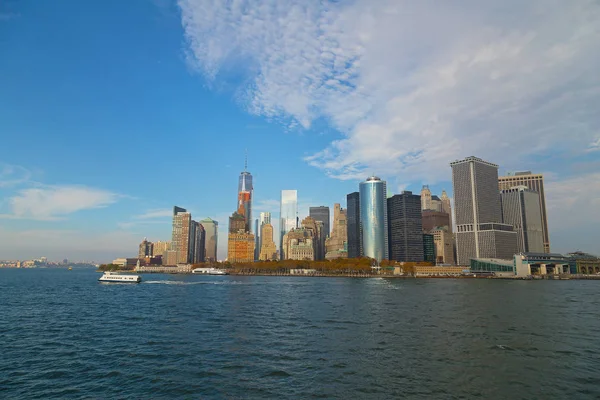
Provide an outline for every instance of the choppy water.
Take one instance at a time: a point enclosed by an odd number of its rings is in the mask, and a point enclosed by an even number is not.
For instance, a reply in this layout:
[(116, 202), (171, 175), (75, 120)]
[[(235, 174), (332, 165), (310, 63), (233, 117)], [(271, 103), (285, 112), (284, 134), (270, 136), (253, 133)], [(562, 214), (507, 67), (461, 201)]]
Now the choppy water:
[(145, 275), (143, 284), (98, 284), (98, 274), (88, 270), (0, 270), (0, 398), (232, 398), (398, 398), (571, 399), (600, 397), (600, 281), (399, 280), (377, 279)]

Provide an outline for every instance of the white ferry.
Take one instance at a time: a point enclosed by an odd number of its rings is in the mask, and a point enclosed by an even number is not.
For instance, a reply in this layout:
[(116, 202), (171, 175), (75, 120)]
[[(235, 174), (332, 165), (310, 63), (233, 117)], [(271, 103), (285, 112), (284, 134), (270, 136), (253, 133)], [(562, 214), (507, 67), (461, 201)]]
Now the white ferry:
[(104, 272), (103, 276), (99, 278), (99, 282), (109, 282), (130, 283), (140, 283), (142, 278), (138, 275), (124, 274), (120, 274), (113, 272), (106, 271), (108, 272)]
[(192, 269), (192, 273), (197, 274), (219, 275), (228, 275), (228, 272), (222, 269), (220, 269), (209, 267), (211, 268), (197, 268), (193, 270)]

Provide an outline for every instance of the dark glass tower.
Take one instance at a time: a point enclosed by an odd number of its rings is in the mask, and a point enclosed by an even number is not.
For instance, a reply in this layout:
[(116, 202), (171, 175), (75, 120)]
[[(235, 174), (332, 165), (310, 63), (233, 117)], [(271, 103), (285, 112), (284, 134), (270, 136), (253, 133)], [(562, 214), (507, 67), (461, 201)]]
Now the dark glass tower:
[(424, 260), (423, 234), (422, 229), (421, 202), (421, 196), (412, 194), (410, 191), (405, 191), (401, 194), (393, 196), (387, 200), (388, 210), (389, 250), (390, 260), (409, 262), (418, 262)]
[(359, 192), (354, 192), (347, 195), (347, 222), (348, 256), (350, 258), (357, 258), (361, 256), (361, 241), (360, 218), (360, 197)]

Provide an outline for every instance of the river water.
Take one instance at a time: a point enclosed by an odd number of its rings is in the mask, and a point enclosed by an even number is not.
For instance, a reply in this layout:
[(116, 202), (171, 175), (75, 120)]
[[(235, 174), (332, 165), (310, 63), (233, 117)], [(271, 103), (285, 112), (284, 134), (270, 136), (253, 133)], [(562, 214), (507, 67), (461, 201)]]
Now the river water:
[(488, 399), (579, 399), (600, 397), (600, 281), (527, 281), (428, 279), (410, 280), (392, 279), (145, 275), (141, 284), (98, 284), (98, 274), (91, 270), (24, 270), (0, 269), (0, 398), (222, 398), (226, 399), (249, 398), (404, 398), (427, 399), (477, 398)]

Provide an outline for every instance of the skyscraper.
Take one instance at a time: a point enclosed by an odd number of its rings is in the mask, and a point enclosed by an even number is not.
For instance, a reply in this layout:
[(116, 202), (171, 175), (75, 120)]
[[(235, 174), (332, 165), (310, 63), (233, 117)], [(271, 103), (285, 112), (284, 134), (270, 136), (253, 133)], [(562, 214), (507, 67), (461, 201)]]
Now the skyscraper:
[(284, 235), (291, 230), (298, 227), (298, 223), (297, 219), (298, 215), (297, 198), (297, 190), (282, 190), (281, 194), (280, 213), (280, 256), (282, 260), (286, 259), (286, 255), (283, 250), (283, 243)]
[(139, 247), (138, 258), (152, 257), (153, 255), (153, 243), (148, 241), (147, 242), (147, 238), (144, 238), (142, 242), (140, 243)]
[[(421, 199), (419, 195), (414, 195), (409, 191), (405, 191), (401, 194), (392, 196), (387, 201), (388, 215), (389, 259), (404, 262), (418, 262), (424, 260), (423, 233), (421, 210)], [(432, 247), (433, 245), (433, 236), (432, 239)]]
[(271, 213), (269, 212), (261, 212), (260, 214), (260, 218), (259, 225), (267, 224), (271, 224)]
[(191, 214), (185, 209), (175, 206), (173, 210), (172, 240), (171, 242), (172, 250), (176, 250), (176, 264), (186, 264), (190, 262), (190, 255), (192, 254), (193, 244), (193, 231)]
[(275, 243), (273, 239), (273, 227), (270, 222), (264, 223), (260, 226), (261, 234), (260, 232), (261, 243), (261, 247), (259, 256), (259, 260), (264, 261), (272, 261), (277, 259), (277, 251)]
[(255, 253), (254, 258), (256, 262), (259, 258), (260, 250), (260, 237), (259, 232), (260, 234), (259, 223), (259, 219), (255, 219), (255, 227), (254, 231), (255, 239)]
[(317, 242), (317, 251), (315, 257), (316, 260), (321, 260), (325, 258), (325, 242), (327, 237), (331, 235), (330, 226), (330, 211), (329, 207), (325, 206), (321, 206), (317, 207), (309, 207), (309, 216), (313, 218), (316, 221), (322, 222), (322, 227), (319, 231), (319, 235), (315, 239)]
[(238, 203), (237, 212), (245, 218), (245, 229), (248, 233), (252, 231), (252, 209), (253, 187), (253, 178), (250, 172), (247, 171), (247, 157), (245, 161), (244, 171), (240, 173), (238, 188)]
[(530, 171), (523, 172), (517, 172), (513, 175), (498, 177), (499, 190), (505, 190), (517, 186), (525, 186), (538, 193), (540, 207), (540, 211), (542, 219), (542, 227), (544, 242), (544, 252), (549, 253), (550, 251), (550, 245), (548, 225), (545, 196), (544, 187), (544, 179), (542, 174), (534, 174)]
[(449, 217), (449, 225), (448, 227), (450, 232), (454, 231), (453, 230), (451, 202), (450, 199), (445, 190), (443, 190), (442, 193), (441, 197), (442, 207), (442, 212), (447, 213)]
[(359, 192), (354, 192), (347, 195), (347, 228), (348, 250), (348, 258), (357, 258), (361, 256), (361, 244), (360, 215), (360, 199)]
[(359, 185), (360, 218), (362, 230), (362, 243), (363, 255), (375, 259), (379, 262), (383, 259), (388, 259), (388, 251), (387, 246), (388, 242), (387, 223), (387, 203), (386, 199), (387, 195), (385, 182), (375, 176), (371, 176)]
[(423, 185), (420, 198), (421, 198), (421, 209), (424, 210), (429, 210), (433, 208), (431, 208), (432, 194), (430, 190), (428, 185)]
[(325, 243), (326, 251), (325, 258), (329, 259), (338, 258), (343, 258), (347, 257), (347, 219), (346, 210), (342, 209), (340, 203), (334, 203), (334, 215), (333, 228), (330, 236)]
[(503, 217), (503, 222), (512, 225), (517, 233), (517, 240), (518, 252), (529, 252), (544, 253), (544, 247), (543, 227), (538, 193), (529, 189), (525, 186), (520, 186), (501, 191), (501, 198)]
[(206, 232), (204, 226), (200, 223), (194, 221), (195, 228), (194, 231), (194, 247), (192, 260), (189, 261), (192, 263), (200, 263), (205, 262), (206, 248), (205, 250), (206, 242)]
[(498, 183), (498, 166), (494, 164), (475, 157), (468, 157), (463, 160), (458, 160), (450, 164), (452, 169), (453, 190), (455, 202), (455, 213), (457, 228), (456, 236), (457, 246), (458, 264), (469, 265), (472, 258), (485, 258), (512, 259), (517, 250), (516, 235), (512, 226), (502, 223), (502, 216)]
[(205, 231), (205, 262), (213, 262), (217, 261), (218, 234), (218, 222), (210, 218), (206, 218), (200, 221)]

